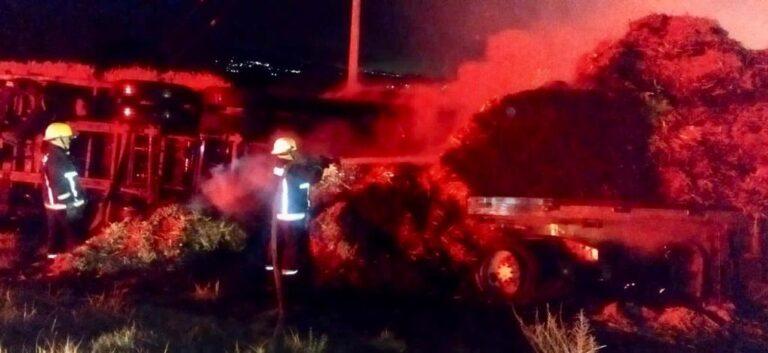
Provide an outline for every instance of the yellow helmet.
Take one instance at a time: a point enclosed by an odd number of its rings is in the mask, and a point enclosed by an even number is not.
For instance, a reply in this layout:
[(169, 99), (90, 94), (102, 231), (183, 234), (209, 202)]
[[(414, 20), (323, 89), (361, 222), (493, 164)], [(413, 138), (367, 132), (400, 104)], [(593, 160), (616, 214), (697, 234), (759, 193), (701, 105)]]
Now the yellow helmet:
[(272, 155), (283, 155), (297, 150), (297, 143), (295, 139), (288, 137), (281, 137), (276, 139), (274, 143), (273, 148), (271, 152)]
[(46, 128), (44, 136), (44, 140), (48, 141), (53, 140), (57, 138), (68, 137), (73, 137), (74, 135), (72, 128), (68, 124), (59, 122), (52, 123)]

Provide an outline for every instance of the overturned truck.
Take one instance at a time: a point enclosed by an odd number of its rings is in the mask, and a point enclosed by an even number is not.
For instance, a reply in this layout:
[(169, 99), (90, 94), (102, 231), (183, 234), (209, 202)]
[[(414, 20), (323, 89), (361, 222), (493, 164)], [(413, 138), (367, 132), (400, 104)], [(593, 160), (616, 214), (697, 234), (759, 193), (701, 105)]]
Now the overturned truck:
[(752, 222), (737, 211), (709, 210), (638, 203), (601, 201), (590, 202), (548, 198), (473, 196), (464, 183), (449, 174), (443, 166), (380, 161), (364, 165), (342, 160), (341, 171), (329, 173), (313, 195), (313, 203), (319, 209), (312, 225), (312, 245), (318, 280), (325, 284), (382, 290), (423, 291), (452, 289), (462, 295), (526, 304), (569, 298), (629, 299), (648, 303), (693, 302), (728, 299), (740, 294), (742, 281), (758, 274), (758, 255), (754, 251)]
[(654, 149), (654, 111), (647, 108), (647, 102), (634, 95), (557, 84), (504, 97), (496, 101), (474, 117), (468, 127), (458, 135), (456, 145), (443, 155), (442, 161), (464, 180), (473, 194), (490, 197), (470, 198), (468, 215), (481, 223), (494, 225), (498, 232), (508, 234), (510, 251), (500, 247), (482, 260), (477, 278), (481, 288), (501, 296), (526, 301), (571, 289), (578, 293), (657, 301), (687, 301), (738, 296), (749, 282), (760, 278), (762, 267), (761, 221), (748, 217), (733, 206), (680, 201), (667, 196), (660, 180), (658, 148)]
[(72, 126), (78, 136), (72, 146), (72, 155), (80, 171), (83, 186), (89, 190), (92, 205), (98, 205), (96, 222), (118, 219), (121, 213), (164, 200), (182, 199), (193, 193), (211, 166), (230, 163), (248, 148), (260, 148), (259, 144), (244, 145), (240, 129), (243, 113), (243, 97), (223, 79), (207, 73), (177, 72), (160, 73), (142, 68), (116, 69), (98, 74), (89, 66), (67, 63), (0, 63), (0, 134), (0, 214), (12, 216), (39, 212), (38, 191), (43, 146), (41, 134), (47, 124), (62, 120)]
[[(450, 284), (449, 277), (462, 279), (459, 288), (476, 288), (490, 297), (524, 303), (579, 295), (615, 297), (664, 302), (721, 299), (740, 295), (749, 281), (758, 280), (762, 271), (761, 224), (734, 208), (677, 203), (659, 195), (659, 178), (648, 148), (653, 128), (644, 101), (633, 97), (557, 84), (515, 94), (496, 101), (475, 116), (453, 139), (453, 145), (441, 155), (440, 162), (427, 165), (389, 165), (386, 159), (365, 167), (348, 165), (339, 173), (356, 175), (341, 178), (341, 200), (321, 211), (315, 223), (315, 242), (320, 270), (334, 279), (342, 277), (356, 287), (383, 281), (387, 286), (420, 288), (421, 282)], [(325, 205), (324, 200), (338, 192), (321, 192), (314, 205)]]
[[(380, 284), (411, 289), (443, 284), (481, 293), (491, 298), (529, 303), (577, 294), (611, 296), (663, 301), (721, 298), (739, 293), (744, 278), (759, 272), (741, 265), (760, 258), (753, 224), (739, 212), (654, 206), (650, 203), (565, 201), (587, 199), (581, 194), (556, 193), (552, 198), (536, 198), (541, 190), (605, 190), (604, 175), (620, 181), (621, 196), (639, 194), (636, 180), (646, 181), (646, 170), (626, 164), (646, 154), (641, 148), (606, 149), (595, 143), (608, 136), (626, 146), (625, 128), (622, 110), (607, 111), (600, 125), (586, 120), (592, 106), (625, 107), (635, 101), (618, 100), (590, 91), (572, 91), (558, 87), (517, 95), (478, 115), (473, 122), (487, 140), (464, 136), (462, 145), (444, 154), (441, 163), (428, 166), (374, 159), (342, 160), (341, 177), (331, 175), (312, 193), (316, 216), (312, 224), (314, 261), (319, 281), (364, 287)], [(73, 150), (83, 174), (83, 184), (99, 202), (97, 220), (112, 221), (137, 205), (153, 205), (160, 201), (183, 200), (196, 192), (214, 165), (237, 169), (236, 160), (243, 155), (266, 153), (269, 146), (244, 140), (238, 127), (243, 117), (242, 98), (231, 88), (113, 75), (112, 80), (62, 83), (63, 79), (7, 75), (1, 81), (10, 93), (4, 120), (8, 129), (17, 126), (44, 126), (47, 121), (69, 121), (80, 136)], [(3, 212), (11, 214), (37, 209), (41, 139), (35, 134), (5, 129), (0, 179)], [(565, 125), (556, 120), (561, 116), (586, 118)], [(564, 171), (586, 171), (578, 181)], [(40, 102), (56, 97), (58, 110)], [(581, 136), (576, 142), (564, 140), (561, 136)], [(554, 144), (569, 153), (552, 153)], [(631, 131), (647, 132), (648, 126), (639, 126)], [(646, 142), (646, 136), (636, 135), (631, 139)], [(542, 128), (532, 135), (528, 125)], [(524, 138), (527, 134), (539, 137), (535, 142)], [(526, 197), (498, 197), (493, 195), (520, 195)], [(557, 105), (545, 104), (553, 98)]]
[(227, 81), (213, 74), (196, 72), (162, 72), (141, 68), (120, 68), (98, 73), (90, 66), (68, 63), (26, 63), (0, 62), (0, 214), (25, 213), (38, 207), (36, 187), (40, 184), (39, 168), (42, 155), (42, 131), (52, 121), (65, 121), (73, 127), (78, 137), (73, 143), (72, 154), (81, 172), (82, 183), (95, 203), (101, 205), (98, 220), (119, 219), (121, 213), (155, 205), (159, 202), (185, 201), (197, 192), (214, 167), (234, 168), (236, 160), (244, 155), (264, 153), (269, 150), (267, 138), (279, 126), (309, 128), (328, 119), (364, 120), (380, 113), (378, 105), (349, 102), (275, 97), (261, 91), (235, 88)]
[(584, 203), (559, 201), (550, 199), (479, 197), (470, 199), (469, 213), (480, 221), (494, 224), (500, 232), (508, 234), (506, 241), (495, 246), (479, 267), (476, 279), (481, 289), (495, 296), (526, 302), (544, 297), (562, 295), (567, 290), (577, 294), (600, 295), (661, 303), (673, 301), (687, 302), (708, 299), (720, 300), (739, 294), (739, 283), (743, 276), (740, 265), (751, 255), (748, 251), (751, 223), (737, 212), (644, 206), (624, 203)]

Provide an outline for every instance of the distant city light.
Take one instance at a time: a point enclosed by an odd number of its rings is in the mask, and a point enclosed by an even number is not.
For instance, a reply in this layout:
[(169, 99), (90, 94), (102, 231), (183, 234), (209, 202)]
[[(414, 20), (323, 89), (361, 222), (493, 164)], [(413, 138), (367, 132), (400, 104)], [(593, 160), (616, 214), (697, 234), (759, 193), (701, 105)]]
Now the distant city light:
[[(284, 68), (278, 67), (268, 62), (258, 60), (254, 60), (230, 58), (225, 63), (225, 71), (231, 73), (240, 73), (257, 70), (263, 72), (272, 77), (279, 77), (283, 75), (294, 75), (301, 74), (302, 70), (294, 68)], [(216, 64), (220, 62), (220, 60), (215, 60)]]

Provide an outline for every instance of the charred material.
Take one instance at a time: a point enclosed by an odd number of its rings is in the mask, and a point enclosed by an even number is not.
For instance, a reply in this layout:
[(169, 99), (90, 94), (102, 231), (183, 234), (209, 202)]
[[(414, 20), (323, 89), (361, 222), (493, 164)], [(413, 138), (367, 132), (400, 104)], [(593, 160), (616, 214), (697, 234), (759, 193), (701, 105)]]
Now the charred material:
[(455, 143), (442, 157), (443, 162), (462, 178), (476, 195), (520, 196), (577, 199), (652, 200), (656, 198), (657, 178), (648, 154), (649, 140), (652, 130), (643, 101), (629, 96), (619, 96), (599, 90), (583, 90), (562, 84), (510, 95), (495, 102), (479, 113), (455, 137)]

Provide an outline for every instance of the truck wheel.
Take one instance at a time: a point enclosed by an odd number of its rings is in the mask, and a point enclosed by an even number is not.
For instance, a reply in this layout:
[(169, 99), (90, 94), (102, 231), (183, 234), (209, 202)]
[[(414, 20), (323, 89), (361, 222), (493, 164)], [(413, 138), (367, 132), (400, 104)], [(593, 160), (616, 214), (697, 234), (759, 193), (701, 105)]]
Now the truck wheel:
[(498, 250), (491, 253), (481, 265), (476, 274), (476, 281), (480, 290), (492, 299), (511, 301), (517, 304), (528, 304), (534, 299), (534, 291), (538, 278), (538, 267), (533, 256), (522, 246), (516, 245), (503, 250)]

